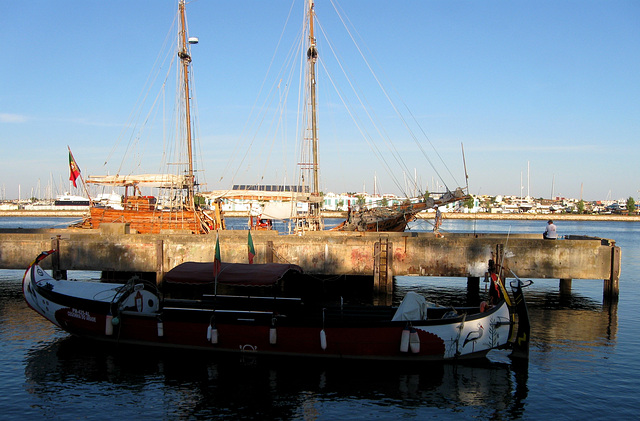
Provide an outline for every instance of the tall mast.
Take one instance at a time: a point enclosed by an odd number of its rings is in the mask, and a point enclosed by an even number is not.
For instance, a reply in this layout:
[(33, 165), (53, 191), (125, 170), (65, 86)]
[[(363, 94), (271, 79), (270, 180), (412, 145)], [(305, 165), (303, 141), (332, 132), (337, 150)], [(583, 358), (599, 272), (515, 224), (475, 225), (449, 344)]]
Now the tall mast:
[(180, 20), (181, 25), (180, 32), (180, 39), (181, 47), (178, 55), (181, 60), (184, 88), (185, 112), (186, 133), (188, 160), (188, 179), (187, 183), (188, 189), (188, 200), (191, 207), (194, 207), (194, 181), (193, 162), (192, 141), (191, 128), (189, 86), (189, 65), (192, 59), (189, 54), (186, 30), (185, 5), (185, 0), (180, 0), (179, 4)]
[(307, 56), (309, 75), (309, 81), (311, 108), (311, 124), (312, 146), (312, 168), (313, 182), (311, 195), (314, 200), (310, 202), (311, 229), (319, 230), (323, 228), (320, 219), (320, 210), (319, 195), (318, 154), (317, 112), (316, 87), (316, 64), (318, 56), (318, 52), (316, 46), (316, 40), (314, 34), (314, 0), (309, 0), (309, 47), (307, 52)]
[(309, 1), (309, 48), (307, 52), (307, 59), (309, 63), (310, 81), (311, 116), (312, 140), (313, 166), (313, 189), (312, 193), (317, 194), (319, 193), (318, 160), (318, 148), (316, 100), (316, 81), (315, 68), (318, 55), (314, 33), (314, 1)]

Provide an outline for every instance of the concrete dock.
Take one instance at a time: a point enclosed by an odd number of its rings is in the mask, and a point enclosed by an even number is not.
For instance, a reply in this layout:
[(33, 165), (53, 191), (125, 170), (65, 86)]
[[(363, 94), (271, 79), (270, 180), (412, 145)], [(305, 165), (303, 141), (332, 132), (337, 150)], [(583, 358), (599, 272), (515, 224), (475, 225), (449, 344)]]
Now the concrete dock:
[[(374, 292), (391, 293), (393, 276), (403, 275), (465, 277), (472, 281), (484, 277), (489, 259), (499, 260), (504, 258), (504, 266), (523, 278), (544, 278), (559, 279), (561, 290), (570, 290), (572, 279), (600, 279), (604, 281), (603, 294), (606, 299), (617, 298), (622, 253), (613, 240), (590, 237), (573, 237), (554, 241), (541, 239), (541, 235), (517, 234), (447, 234), (445, 238), (437, 238), (431, 233), (388, 233), (310, 232), (302, 236), (284, 235), (267, 231), (251, 231), (256, 253), (255, 263), (274, 262), (293, 263), (301, 266), (307, 273), (325, 275), (372, 276)], [(175, 233), (154, 235), (127, 234), (125, 224), (113, 224), (100, 230), (58, 229), (26, 229), (0, 230), (0, 269), (25, 269), (40, 251), (55, 248), (60, 251), (54, 258), (45, 260), (44, 267), (52, 268), (62, 276), (68, 270), (88, 270), (155, 274), (155, 279), (160, 282), (167, 271), (179, 264), (188, 261), (213, 261), (216, 235), (192, 235)], [(247, 263), (247, 231), (229, 230), (219, 232), (222, 261)]]

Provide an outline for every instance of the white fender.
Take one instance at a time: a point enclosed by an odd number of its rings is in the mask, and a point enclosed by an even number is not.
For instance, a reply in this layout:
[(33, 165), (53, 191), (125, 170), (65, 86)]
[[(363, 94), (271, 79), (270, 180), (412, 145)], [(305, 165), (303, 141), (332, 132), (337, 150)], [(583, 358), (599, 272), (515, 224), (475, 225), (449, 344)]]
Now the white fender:
[(411, 329), (411, 331), (409, 337), (409, 343), (410, 349), (412, 353), (419, 353), (420, 351), (420, 340), (417, 332), (415, 329)]
[(400, 347), (400, 352), (404, 352), (404, 353), (408, 352), (409, 348), (410, 330), (408, 327), (405, 327), (402, 332), (401, 336)]
[(163, 337), (164, 335), (164, 328), (162, 320), (159, 319), (157, 323), (157, 331), (158, 337)]
[(212, 327), (210, 340), (212, 344), (218, 344), (218, 332), (217, 328), (213, 327)]
[(324, 350), (326, 350), (327, 346), (327, 342), (325, 330), (323, 328), (320, 333), (320, 340), (321, 348)]
[(271, 327), (269, 333), (269, 342), (271, 345), (275, 345), (277, 341), (277, 332), (275, 327)]
[(113, 316), (110, 314), (109, 313), (106, 317), (105, 328), (105, 335), (109, 336), (113, 335), (113, 322), (112, 324)]

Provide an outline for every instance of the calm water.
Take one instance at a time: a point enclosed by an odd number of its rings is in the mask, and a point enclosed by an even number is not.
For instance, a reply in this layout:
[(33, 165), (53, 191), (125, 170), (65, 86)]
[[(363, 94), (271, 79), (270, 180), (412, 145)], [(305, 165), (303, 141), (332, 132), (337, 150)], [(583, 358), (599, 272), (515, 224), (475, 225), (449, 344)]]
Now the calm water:
[[(305, 361), (242, 360), (238, 357), (214, 358), (180, 354), (146, 354), (138, 349), (106, 349), (80, 341), (57, 329), (26, 307), (21, 295), (21, 270), (0, 270), (0, 419), (102, 420), (107, 419), (272, 419), (276, 420), (409, 419), (635, 419), (640, 402), (640, 319), (639, 315), (640, 223), (559, 221), (559, 234), (593, 235), (614, 239), (621, 248), (623, 259), (619, 303), (603, 307), (601, 280), (574, 280), (571, 296), (560, 296), (557, 280), (537, 280), (526, 292), (532, 319), (532, 343), (529, 364), (513, 364), (505, 352), (493, 352), (487, 360), (473, 365), (403, 366)], [(397, 278), (397, 298), (411, 288), (442, 304), (465, 299), (466, 279)], [(469, 221), (445, 220), (444, 232), (512, 232), (541, 233), (545, 223), (537, 221)], [(64, 224), (69, 221), (58, 219), (0, 218), (0, 228), (21, 226), (27, 228)], [(427, 221), (418, 222), (411, 227), (416, 230), (431, 229)], [(85, 272), (73, 274), (77, 279), (95, 274)]]

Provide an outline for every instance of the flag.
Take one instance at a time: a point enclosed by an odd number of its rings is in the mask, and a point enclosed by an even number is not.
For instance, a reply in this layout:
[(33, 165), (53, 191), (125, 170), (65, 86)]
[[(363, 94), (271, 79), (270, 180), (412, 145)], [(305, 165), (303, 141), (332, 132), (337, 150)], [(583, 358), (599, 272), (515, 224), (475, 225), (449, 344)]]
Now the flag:
[(254, 245), (252, 239), (251, 232), (252, 231), (248, 230), (248, 258), (249, 264), (253, 264), (253, 261), (256, 254), (255, 251)]
[(214, 261), (213, 274), (216, 279), (221, 271), (221, 259), (220, 254), (219, 237), (217, 231), (216, 234), (216, 241), (215, 252)]
[(69, 152), (69, 159), (70, 175), (69, 180), (73, 182), (74, 187), (78, 188), (77, 187), (76, 180), (80, 175), (80, 171), (81, 172), (75, 160), (69, 147), (68, 146)]

